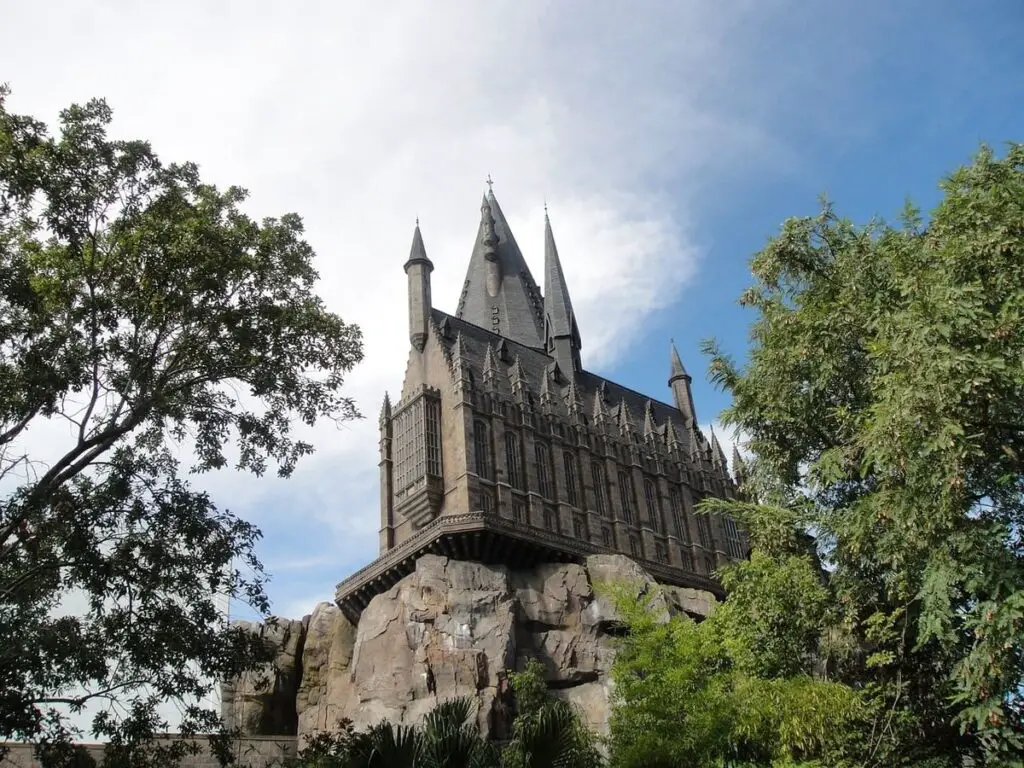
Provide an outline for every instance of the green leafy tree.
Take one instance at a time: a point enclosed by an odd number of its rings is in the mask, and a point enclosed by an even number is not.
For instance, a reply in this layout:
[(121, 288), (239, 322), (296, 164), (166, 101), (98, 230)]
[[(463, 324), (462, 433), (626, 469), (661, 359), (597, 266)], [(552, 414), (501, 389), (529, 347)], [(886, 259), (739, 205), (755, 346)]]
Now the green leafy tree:
[[(753, 561), (726, 569), (724, 578), (731, 598), (701, 624), (681, 616), (667, 617), (659, 592), (608, 586), (628, 631), (621, 640), (612, 671), (615, 690), (610, 728), (610, 764), (616, 768), (667, 767), (865, 765), (846, 749), (842, 736), (862, 722), (864, 706), (855, 689), (816, 677), (810, 639), (825, 620), (821, 586), (814, 567), (807, 558), (791, 557), (775, 567), (758, 554)], [(761, 609), (765, 594), (773, 604), (768, 612)], [(784, 613), (786, 605), (795, 607), (795, 617)], [(763, 656), (757, 653), (762, 645), (768, 645)]]
[(943, 198), (926, 223), (909, 204), (899, 227), (876, 221), (861, 227), (839, 217), (828, 203), (815, 217), (790, 219), (751, 264), (756, 282), (740, 300), (756, 312), (747, 364), (740, 368), (710, 343), (713, 377), (734, 399), (724, 418), (746, 435), (756, 459), (747, 488), (761, 505), (712, 503), (707, 508), (732, 513), (756, 532), (767, 517), (785, 521), (774, 533), (811, 531), (829, 567), (829, 598), (842, 612), (828, 634), (855, 651), (836, 664), (835, 673), (874, 699), (878, 716), (867, 735), (874, 756), (887, 751), (894, 766), (932, 759), (1017, 764), (1024, 752), (1024, 559), (1024, 157), (1024, 146), (1014, 143), (1000, 160), (987, 148), (942, 182)]
[(112, 140), (106, 135), (112, 112), (98, 100), (61, 112), (59, 136), (50, 136), (42, 123), (7, 110), (5, 88), (0, 91), (0, 738), (39, 739), (51, 753), (71, 736), (68, 717), (90, 703), (101, 704), (91, 724), (96, 735), (110, 740), (110, 757), (135, 766), (179, 757), (183, 746), (164, 753), (138, 747), (152, 733), (167, 729), (157, 704), (179, 702), (185, 733), (210, 730), (218, 718), (197, 705), (216, 681), (253, 667), (266, 653), (256, 639), (227, 625), (217, 599), (240, 600), (265, 614), (264, 576), (252, 548), (260, 533), (188, 485), (185, 475), (233, 465), (258, 475), (273, 467), (284, 477), (312, 447), (293, 435), (293, 424), (354, 418), (356, 407), (340, 393), (344, 376), (362, 357), (360, 330), (327, 311), (313, 291), (317, 277), (298, 215), (254, 221), (240, 211), (245, 190), (205, 185), (192, 164), (164, 164), (145, 142)]

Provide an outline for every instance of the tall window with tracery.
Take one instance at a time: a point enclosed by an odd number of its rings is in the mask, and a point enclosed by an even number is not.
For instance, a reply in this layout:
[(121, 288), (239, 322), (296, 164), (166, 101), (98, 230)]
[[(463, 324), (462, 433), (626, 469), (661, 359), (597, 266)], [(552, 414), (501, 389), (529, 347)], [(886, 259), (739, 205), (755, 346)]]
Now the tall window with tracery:
[(439, 416), (439, 405), (432, 397), (422, 396), (411, 403), (395, 416), (393, 425), (395, 442), (394, 493), (400, 495), (426, 475), (441, 477), (441, 454)]
[(605, 491), (606, 485), (604, 467), (599, 461), (594, 461), (591, 466), (594, 489), (594, 497), (595, 511), (602, 516), (607, 516), (607, 507), (605, 495)]
[(742, 559), (743, 555), (743, 549), (742, 542), (738, 528), (735, 522), (731, 517), (723, 516), (722, 520), (725, 537), (726, 551), (730, 558), (735, 559)]
[(442, 476), (441, 465), (440, 434), (440, 403), (432, 399), (425, 399), (425, 452), (426, 474), (438, 477)]
[(710, 527), (710, 522), (707, 514), (697, 514), (695, 516), (697, 523), (699, 537), (701, 546), (707, 549), (711, 549), (713, 544)]
[(683, 510), (682, 497), (678, 488), (672, 488), (670, 491), (670, 505), (674, 528), (676, 536), (682, 540), (686, 539), (683, 522)]
[(618, 473), (618, 482), (623, 513), (623, 517), (626, 522), (632, 524), (634, 519), (632, 480), (627, 470), (620, 470)]
[(488, 426), (484, 421), (479, 419), (474, 421), (474, 445), (475, 471), (481, 479), (493, 480), (492, 470), (491, 449)]
[(630, 537), (630, 547), (631, 553), (633, 557), (637, 558), (641, 557), (641, 550), (639, 541), (634, 537)]
[(651, 529), (657, 533), (661, 533), (663, 526), (661, 523), (661, 513), (658, 501), (656, 488), (654, 482), (648, 479), (644, 481), (646, 507)]
[(546, 443), (540, 442), (535, 443), (535, 456), (537, 464), (539, 491), (542, 496), (550, 499), (554, 498), (554, 491), (551, 480), (551, 471), (550, 450)]
[(507, 431), (505, 435), (505, 442), (508, 478), (508, 481), (511, 486), (524, 491), (523, 474), (523, 468), (521, 448), (521, 443), (518, 433), (511, 431)]
[(692, 554), (684, 548), (680, 548), (680, 557), (682, 568), (688, 571), (693, 571), (694, 567)]
[(579, 506), (576, 478), (576, 458), (572, 451), (563, 451), (563, 459), (566, 481), (566, 499), (568, 503), (574, 506)]

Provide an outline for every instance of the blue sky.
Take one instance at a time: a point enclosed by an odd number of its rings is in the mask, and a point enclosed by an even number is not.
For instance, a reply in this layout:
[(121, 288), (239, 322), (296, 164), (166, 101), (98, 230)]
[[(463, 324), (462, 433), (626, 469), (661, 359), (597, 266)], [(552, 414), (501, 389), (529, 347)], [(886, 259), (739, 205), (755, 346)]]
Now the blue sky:
[(969, 159), (979, 143), (1024, 139), (1024, 6), (1015, 0), (819, 3), (773, 0), (718, 2), (471, 2), (309, 3), (300, 12), (265, 0), (140, 5), (118, 0), (81, 3), (53, 0), (44, 13), (27, 2), (4, 8), (0, 74), (15, 89), (10, 108), (50, 120), (69, 102), (105, 95), (115, 110), (115, 134), (150, 139), (163, 158), (197, 161), (208, 181), (249, 187), (254, 216), (298, 211), (306, 221), (329, 305), (366, 332), (367, 356), (347, 387), (368, 417), (363, 423), (311, 431), (318, 452), (287, 482), (222, 473), (200, 480), (221, 504), (258, 523), (267, 535), (259, 551), (274, 577), (270, 590), (277, 612), (297, 617), (332, 596), (335, 583), (377, 554), (376, 412), (385, 389), (399, 390), (407, 350), (402, 265), (417, 215), (433, 262), (435, 302), (453, 311), (477, 226), (479, 196), (488, 174), (536, 277), (542, 272), (542, 200), (547, 199), (573, 302), (579, 311), (586, 366), (640, 391), (667, 398), (668, 338), (674, 337), (693, 376), (700, 420), (711, 423), (726, 401), (706, 383), (698, 342), (713, 335), (741, 358), (750, 319), (734, 302), (749, 280), (747, 261), (788, 216), (814, 213), (818, 193), (827, 192), (842, 213), (862, 222), (874, 214), (894, 217), (908, 196), (927, 209), (936, 202), (938, 178)]

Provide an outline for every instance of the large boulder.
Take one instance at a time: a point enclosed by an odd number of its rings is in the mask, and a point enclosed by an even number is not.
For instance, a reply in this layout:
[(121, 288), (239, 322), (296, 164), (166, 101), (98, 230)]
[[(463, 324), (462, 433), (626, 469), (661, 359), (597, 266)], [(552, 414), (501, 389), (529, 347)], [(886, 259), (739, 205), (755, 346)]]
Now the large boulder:
[(301, 662), (302, 674), (297, 693), (296, 708), (299, 733), (304, 734), (333, 729), (351, 710), (352, 687), (349, 671), (355, 648), (356, 628), (333, 603), (320, 602), (306, 622), (307, 627)]
[(305, 633), (304, 621), (281, 619), (275, 617), (264, 623), (237, 621), (236, 625), (260, 636), (274, 651), (274, 659), (262, 667), (222, 686), (221, 708), (222, 716), (228, 728), (239, 728), (244, 735), (296, 735), (298, 726), (296, 704), (301, 668), (300, 660)]
[(491, 712), (504, 671), (513, 665), (515, 601), (506, 568), (430, 555), (419, 558), (415, 571), (386, 592), (373, 598), (360, 617), (351, 669), (352, 699), (348, 715), (359, 728), (386, 718), (395, 723), (418, 723), (437, 702), (466, 695), (479, 701), (478, 718), (483, 731), (488, 732), (492, 724)]
[(507, 737), (511, 715), (507, 670), (522, 669), (530, 658), (542, 661), (553, 693), (575, 705), (592, 728), (607, 734), (612, 688), (609, 674), (614, 658), (614, 636), (622, 631), (622, 619), (603, 585), (619, 584), (636, 595), (656, 590), (655, 606), (665, 620), (674, 613), (701, 619), (714, 609), (715, 597), (706, 591), (659, 586), (641, 566), (621, 555), (595, 555), (581, 564), (545, 563), (518, 570), (426, 554), (418, 560), (415, 571), (371, 601), (354, 627), (332, 603), (322, 603), (301, 622), (287, 622), (283, 631), (251, 627), (281, 646), (270, 676), (275, 684), (257, 690), (242, 683), (224, 694), (224, 714), (250, 733), (269, 733), (272, 726), (305, 738), (320, 730), (332, 730), (341, 718), (350, 718), (358, 729), (386, 719), (398, 724), (418, 724), (437, 702), (464, 695), (477, 701), (477, 719), (484, 733), (497, 738)]

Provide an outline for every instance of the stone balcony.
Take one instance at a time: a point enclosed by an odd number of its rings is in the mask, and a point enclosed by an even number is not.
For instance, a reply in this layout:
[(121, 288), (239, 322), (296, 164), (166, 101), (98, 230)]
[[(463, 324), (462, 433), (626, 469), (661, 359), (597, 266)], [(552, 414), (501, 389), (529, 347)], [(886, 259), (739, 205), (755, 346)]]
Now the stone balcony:
[[(482, 512), (472, 512), (458, 515), (443, 515), (429, 522), (414, 535), (338, 584), (335, 595), (336, 602), (346, 617), (355, 624), (363, 610), (373, 597), (386, 591), (414, 570), (417, 557), (426, 554), (438, 554), (457, 559), (522, 568), (542, 562), (582, 562), (586, 556), (596, 554), (621, 554), (618, 550)], [(638, 563), (660, 583), (709, 591), (721, 600), (725, 593), (718, 582), (711, 578), (684, 570), (676, 566), (639, 558)]]

